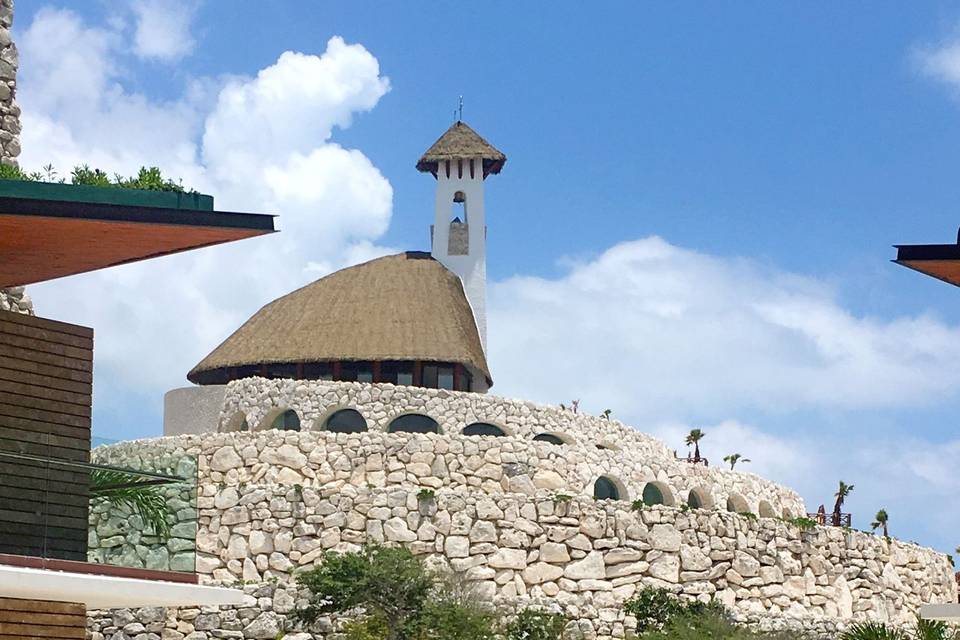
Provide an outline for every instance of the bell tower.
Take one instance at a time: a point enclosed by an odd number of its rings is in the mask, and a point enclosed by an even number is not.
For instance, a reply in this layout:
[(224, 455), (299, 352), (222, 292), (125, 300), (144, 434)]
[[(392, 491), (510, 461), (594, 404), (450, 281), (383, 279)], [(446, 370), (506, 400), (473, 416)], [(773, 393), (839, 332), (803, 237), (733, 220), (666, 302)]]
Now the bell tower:
[(481, 342), (486, 352), (486, 228), (484, 204), (484, 181), (490, 174), (498, 174), (506, 161), (506, 156), (491, 145), (459, 119), (432, 145), (417, 163), (417, 170), (431, 173), (436, 179), (434, 223), (431, 228), (432, 242), (431, 255), (460, 277), (467, 298), (472, 308)]

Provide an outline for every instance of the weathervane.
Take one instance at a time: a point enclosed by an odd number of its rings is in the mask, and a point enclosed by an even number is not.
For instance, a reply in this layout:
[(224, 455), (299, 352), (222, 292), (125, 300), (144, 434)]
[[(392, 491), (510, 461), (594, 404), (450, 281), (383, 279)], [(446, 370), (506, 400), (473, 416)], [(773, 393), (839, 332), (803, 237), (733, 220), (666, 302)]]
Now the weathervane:
[(458, 122), (462, 121), (463, 103), (463, 97), (461, 94), (459, 97)]

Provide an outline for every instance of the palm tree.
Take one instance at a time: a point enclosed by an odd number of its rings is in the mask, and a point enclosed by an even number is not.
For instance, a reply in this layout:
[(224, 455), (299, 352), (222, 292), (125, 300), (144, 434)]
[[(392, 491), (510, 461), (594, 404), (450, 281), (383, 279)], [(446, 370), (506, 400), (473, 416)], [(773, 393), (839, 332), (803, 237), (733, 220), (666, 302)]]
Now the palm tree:
[(847, 498), (854, 489), (854, 485), (847, 485), (843, 480), (839, 481), (838, 490), (835, 495), (836, 500), (833, 512), (833, 523), (835, 526), (839, 526), (841, 519), (841, 511), (845, 498)]
[(730, 464), (730, 469), (733, 470), (738, 462), (742, 462), (744, 463), (751, 462), (751, 460), (742, 456), (742, 455), (738, 453), (734, 453), (724, 457), (723, 460)]
[(875, 516), (875, 518), (871, 525), (872, 530), (882, 527), (884, 538), (889, 538), (888, 529), (888, 515), (885, 509), (880, 509)]
[(692, 445), (695, 447), (693, 462), (699, 462), (700, 460), (699, 441), (706, 435), (699, 427), (691, 430), (687, 436), (685, 441), (688, 447)]

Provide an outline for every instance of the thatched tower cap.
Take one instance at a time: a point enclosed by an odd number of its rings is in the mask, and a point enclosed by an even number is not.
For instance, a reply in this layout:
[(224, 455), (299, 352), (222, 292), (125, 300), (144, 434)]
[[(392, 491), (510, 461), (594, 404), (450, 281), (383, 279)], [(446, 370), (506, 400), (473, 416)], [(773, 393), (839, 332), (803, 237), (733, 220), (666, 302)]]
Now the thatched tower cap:
[(482, 159), (484, 174), (484, 178), (491, 173), (498, 174), (506, 161), (506, 156), (500, 151), (494, 147), (467, 125), (461, 121), (457, 121), (427, 150), (417, 163), (416, 168), (422, 172), (430, 172), (436, 176), (438, 168), (438, 163), (452, 160), (478, 158)]
[(206, 371), (251, 365), (333, 361), (431, 361), (461, 363), (475, 376), (483, 376), (489, 386), (492, 382), (472, 310), (466, 298), (459, 277), (425, 252), (408, 252), (377, 259), (338, 271), (267, 304), (190, 371), (187, 377), (194, 383)]

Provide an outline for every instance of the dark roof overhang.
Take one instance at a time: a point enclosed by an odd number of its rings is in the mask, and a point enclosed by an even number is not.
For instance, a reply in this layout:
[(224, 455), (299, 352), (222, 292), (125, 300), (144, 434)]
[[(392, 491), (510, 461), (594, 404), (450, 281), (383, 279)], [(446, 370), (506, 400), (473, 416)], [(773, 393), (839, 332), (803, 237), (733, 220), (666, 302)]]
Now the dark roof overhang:
[(894, 245), (897, 249), (897, 257), (893, 262), (933, 277), (956, 286), (960, 286), (960, 244), (933, 244), (931, 245)]
[[(275, 232), (273, 215), (213, 211), (210, 197), (198, 197), (199, 205), (176, 206), (177, 196), (172, 194), (174, 206), (158, 206), (140, 202), (156, 202), (156, 194), (110, 188), (113, 203), (70, 200), (70, 185), (47, 185), (27, 183), (16, 186), (16, 197), (0, 188), (0, 287), (24, 285), (137, 261)], [(34, 185), (38, 194), (55, 197), (22, 197)], [(59, 198), (60, 191), (68, 195)], [(50, 191), (49, 186), (61, 187)]]

